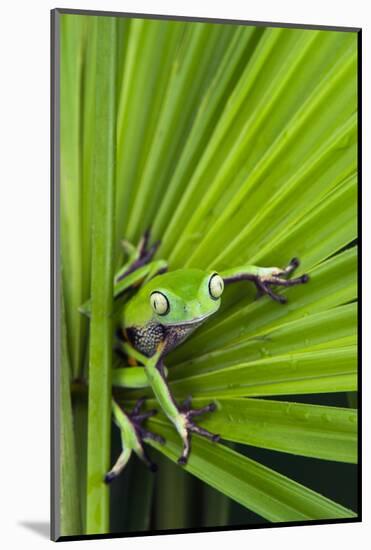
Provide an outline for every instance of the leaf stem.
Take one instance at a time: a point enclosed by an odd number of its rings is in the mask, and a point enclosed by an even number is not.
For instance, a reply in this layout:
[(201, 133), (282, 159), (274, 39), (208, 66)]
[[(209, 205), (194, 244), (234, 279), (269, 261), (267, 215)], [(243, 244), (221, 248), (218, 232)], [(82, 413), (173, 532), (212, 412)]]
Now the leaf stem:
[(113, 296), (113, 274), (114, 210), (115, 178), (114, 164), (116, 125), (116, 100), (115, 96), (116, 60), (116, 23), (114, 18), (98, 17), (97, 22), (96, 88), (95, 163), (93, 190), (92, 260), (91, 323), (89, 374), (88, 450), (87, 473), (87, 506), (86, 529), (88, 534), (109, 533), (109, 490), (102, 480), (109, 466), (111, 413), (112, 314)]
[(60, 508), (61, 512), (60, 523), (60, 527), (61, 535), (78, 535), (82, 534), (80, 509), (80, 501), (78, 489), (77, 464), (77, 460), (74, 435), (74, 429), (72, 409), (70, 389), (70, 364), (69, 355), (67, 347), (67, 338), (65, 314), (64, 298), (62, 293), (61, 300), (61, 383), (60, 387), (61, 397), (61, 424), (60, 428), (61, 452), (60, 487), (61, 487), (60, 500)]

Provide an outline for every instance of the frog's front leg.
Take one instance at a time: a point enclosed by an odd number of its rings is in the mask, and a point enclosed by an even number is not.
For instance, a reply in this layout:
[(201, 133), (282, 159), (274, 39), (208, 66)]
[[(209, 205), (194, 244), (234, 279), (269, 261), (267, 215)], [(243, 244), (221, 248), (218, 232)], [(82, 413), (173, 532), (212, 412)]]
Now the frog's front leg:
[(216, 405), (213, 403), (198, 409), (191, 409), (191, 398), (186, 399), (182, 405), (178, 405), (171, 392), (165, 376), (165, 368), (163, 364), (161, 356), (163, 351), (166, 347), (166, 340), (160, 344), (155, 355), (148, 360), (145, 365), (145, 370), (148, 380), (163, 411), (171, 422), (173, 423), (183, 441), (183, 451), (177, 462), (182, 465), (186, 465), (191, 449), (191, 434), (194, 433), (207, 438), (214, 442), (219, 441), (220, 436), (212, 433), (203, 428), (198, 426), (193, 422), (193, 418), (212, 411), (216, 410)]
[(286, 278), (290, 276), (296, 269), (299, 265), (299, 260), (294, 257), (285, 268), (271, 267), (267, 268), (251, 265), (245, 265), (225, 271), (220, 274), (223, 280), (226, 285), (244, 280), (253, 282), (257, 288), (259, 294), (268, 294), (272, 299), (281, 303), (285, 303), (287, 298), (272, 291), (271, 286), (280, 286), (287, 287), (306, 283), (309, 279), (308, 275), (304, 274), (299, 277), (290, 279)]
[(118, 476), (125, 467), (130, 458), (133, 450), (137, 455), (149, 468), (153, 472), (157, 471), (157, 465), (154, 464), (146, 452), (143, 443), (147, 440), (154, 440), (162, 444), (165, 442), (162, 437), (147, 430), (141, 424), (150, 417), (154, 416), (158, 411), (154, 409), (146, 412), (141, 412), (141, 408), (145, 400), (141, 398), (130, 412), (126, 412), (112, 399), (112, 409), (114, 421), (119, 428), (121, 433), (122, 451), (116, 462), (109, 472), (105, 475), (104, 482), (109, 483)]

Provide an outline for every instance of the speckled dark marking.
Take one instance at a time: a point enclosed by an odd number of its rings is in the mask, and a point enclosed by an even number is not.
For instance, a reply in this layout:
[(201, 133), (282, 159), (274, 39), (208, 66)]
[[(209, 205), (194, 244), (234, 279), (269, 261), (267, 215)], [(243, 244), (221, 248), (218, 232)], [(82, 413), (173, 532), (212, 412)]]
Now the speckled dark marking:
[(152, 356), (155, 353), (158, 346), (164, 339), (164, 329), (162, 325), (155, 323), (150, 323), (142, 327), (136, 326), (130, 327), (126, 327), (126, 334), (130, 342), (136, 350), (148, 357)]
[(132, 326), (125, 329), (128, 339), (135, 349), (148, 357), (152, 356), (156, 351), (159, 344), (166, 339), (167, 343), (163, 353), (163, 356), (179, 345), (203, 323), (203, 319), (202, 321), (187, 324), (172, 326), (161, 325), (160, 323), (152, 322), (143, 327)]

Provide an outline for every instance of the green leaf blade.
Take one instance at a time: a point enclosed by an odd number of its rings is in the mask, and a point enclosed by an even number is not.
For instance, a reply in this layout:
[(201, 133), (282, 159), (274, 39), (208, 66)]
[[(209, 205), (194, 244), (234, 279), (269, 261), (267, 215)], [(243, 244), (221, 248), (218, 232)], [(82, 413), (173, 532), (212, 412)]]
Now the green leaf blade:
[[(243, 399), (232, 399), (224, 398), (217, 400), (218, 410), (202, 421), (202, 426), (214, 433), (220, 434), (222, 439), (288, 453), (316, 458), (320, 459), (351, 463), (357, 463), (357, 411), (345, 408), (304, 404), (300, 403), (247, 398)], [(194, 399), (194, 407), (203, 406), (209, 402), (205, 399)]]
[(92, 280), (89, 370), (87, 491), (86, 532), (90, 534), (107, 533), (109, 529), (109, 489), (103, 482), (104, 476), (109, 468), (110, 452), (111, 403), (112, 335), (113, 279), (114, 229), (115, 187), (115, 173), (114, 169), (116, 126), (116, 22), (114, 18), (97, 18), (97, 65), (96, 91), (97, 97), (95, 155), (95, 177), (92, 196), (94, 207), (93, 213), (92, 256)]
[[(195, 436), (193, 444), (193, 451), (185, 469), (239, 503), (272, 522), (293, 521), (305, 521), (317, 519), (351, 518), (357, 516), (354, 512), (262, 465), (227, 448), (220, 444), (213, 445), (209, 442)], [(180, 446), (172, 429), (158, 421), (152, 420), (151, 425), (154, 430), (165, 438), (167, 442), (164, 447), (156, 443), (150, 443), (175, 462), (180, 454)]]
[(216, 398), (227, 397), (270, 395), (279, 395), (332, 392), (341, 391), (355, 391), (357, 384), (357, 350), (355, 345), (344, 348), (287, 354), (255, 361), (193, 376), (177, 381), (171, 382), (170, 386), (177, 396), (184, 397), (188, 395), (201, 396), (208, 396)]

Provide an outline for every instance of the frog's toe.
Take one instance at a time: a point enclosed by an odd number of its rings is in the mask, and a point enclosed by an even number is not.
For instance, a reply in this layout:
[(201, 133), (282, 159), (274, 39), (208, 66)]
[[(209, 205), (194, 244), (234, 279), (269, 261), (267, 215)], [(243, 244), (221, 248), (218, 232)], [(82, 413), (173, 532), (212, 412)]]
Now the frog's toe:
[(158, 468), (157, 464), (153, 462), (143, 447), (139, 453), (137, 453), (140, 459), (142, 460), (152, 473), (156, 473), (158, 469)]
[(213, 442), (219, 442), (220, 440), (220, 436), (221, 435), (212, 433), (205, 429), (192, 423), (190, 427), (188, 428), (194, 433), (196, 433), (201, 436), (205, 437)]
[(282, 304), (287, 302), (287, 297), (276, 293), (270, 288), (273, 286), (289, 287), (307, 283), (309, 280), (309, 276), (305, 274), (295, 278), (287, 278), (296, 270), (300, 263), (298, 258), (293, 258), (286, 267), (282, 269), (276, 268), (272, 268), (270, 274), (255, 277), (254, 281), (258, 291), (258, 297), (265, 294), (269, 296), (274, 300)]
[(116, 477), (115, 473), (109, 472), (105, 475), (104, 480), (104, 481), (106, 484), (110, 484)]
[(191, 432), (189, 428), (185, 428), (184, 433), (182, 437), (183, 441), (183, 450), (181, 455), (178, 460), (178, 464), (183, 466), (187, 464), (188, 459), (191, 449)]
[(139, 414), (142, 407), (146, 400), (145, 396), (144, 398), (143, 396), (142, 398), (138, 399), (135, 404), (131, 412), (130, 411), (130, 416), (134, 416)]
[(158, 434), (145, 430), (142, 429), (141, 431), (141, 435), (143, 440), (152, 440), (157, 442), (161, 444), (165, 444), (165, 439), (161, 436)]
[(182, 466), (186, 465), (188, 460), (188, 456), (181, 455), (181, 457), (177, 460), (178, 464)]
[(216, 405), (213, 401), (207, 405), (203, 407), (196, 409), (190, 409), (187, 413), (187, 415), (189, 419), (202, 415), (206, 413), (213, 412), (217, 409)]
[(107, 484), (111, 483), (115, 479), (119, 476), (119, 475), (124, 469), (126, 465), (130, 458), (133, 450), (128, 447), (124, 447), (116, 462), (109, 472), (107, 472), (105, 476), (103, 481)]
[(141, 427), (142, 422), (151, 417), (156, 415), (159, 411), (157, 409), (153, 409), (146, 411), (141, 411), (142, 408), (147, 398), (140, 398), (135, 405), (131, 411), (128, 415), (132, 424), (137, 428)]
[(295, 257), (291, 259), (287, 266), (278, 272), (277, 275), (282, 276), (289, 275), (295, 271), (299, 266), (300, 264), (300, 260), (296, 257)]

